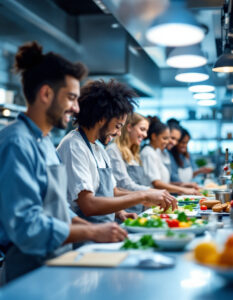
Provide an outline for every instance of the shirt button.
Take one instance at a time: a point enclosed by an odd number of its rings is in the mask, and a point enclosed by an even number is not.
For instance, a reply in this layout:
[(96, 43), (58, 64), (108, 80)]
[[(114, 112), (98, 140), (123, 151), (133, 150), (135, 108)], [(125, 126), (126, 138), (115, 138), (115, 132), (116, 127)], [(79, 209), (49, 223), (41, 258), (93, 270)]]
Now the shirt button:
[(41, 142), (41, 139), (39, 138), (38, 137), (37, 142)]

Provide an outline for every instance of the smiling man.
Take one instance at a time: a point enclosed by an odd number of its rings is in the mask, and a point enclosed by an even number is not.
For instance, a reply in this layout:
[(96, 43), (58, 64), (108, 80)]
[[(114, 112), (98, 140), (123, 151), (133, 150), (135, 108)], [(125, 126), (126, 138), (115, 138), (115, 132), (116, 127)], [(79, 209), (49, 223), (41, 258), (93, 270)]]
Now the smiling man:
[(115, 213), (118, 218), (122, 220), (130, 216), (135, 218), (136, 214), (126, 213), (123, 209), (142, 203), (148, 205), (159, 205), (165, 209), (171, 205), (175, 208), (175, 199), (165, 191), (150, 190), (148, 191), (126, 192), (119, 191), (116, 187), (115, 181), (112, 172), (109, 158), (103, 147), (95, 142), (99, 140), (106, 145), (115, 137), (121, 135), (121, 130), (126, 121), (127, 115), (133, 112), (135, 93), (125, 85), (114, 80), (111, 80), (107, 83), (102, 80), (91, 82), (82, 88), (81, 95), (79, 99), (80, 111), (77, 115), (77, 120), (76, 124), (79, 124), (79, 128), (70, 132), (61, 142), (57, 150), (61, 159), (66, 166), (68, 174), (68, 199), (74, 210), (78, 215), (87, 220), (96, 223), (109, 222), (115, 220)]
[(0, 180), (1, 184), (0, 195), (0, 249), (6, 253), (3, 268), (4, 281), (7, 282), (42, 265), (45, 260), (71, 249), (71, 243), (89, 240), (100, 242), (115, 242), (123, 240), (128, 234), (115, 223), (96, 225), (91, 224), (77, 217), (69, 208), (67, 202), (67, 179), (64, 165), (60, 164), (57, 154), (48, 134), (53, 127), (66, 128), (71, 116), (79, 111), (78, 99), (80, 92), (80, 81), (86, 73), (86, 69), (81, 63), (73, 64), (60, 56), (51, 52), (43, 55), (41, 46), (34, 42), (20, 47), (15, 60), (15, 71), (21, 75), (23, 89), (27, 104), (27, 113), (21, 113), (16, 120), (0, 132)]

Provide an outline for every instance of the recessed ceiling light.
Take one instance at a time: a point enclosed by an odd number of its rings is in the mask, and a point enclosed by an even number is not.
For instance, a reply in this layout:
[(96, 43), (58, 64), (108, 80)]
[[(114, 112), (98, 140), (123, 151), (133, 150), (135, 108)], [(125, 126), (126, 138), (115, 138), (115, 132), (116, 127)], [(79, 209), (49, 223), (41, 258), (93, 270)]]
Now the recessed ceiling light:
[(117, 23), (112, 23), (111, 26), (111, 28), (115, 29), (119, 28), (119, 24)]
[(213, 93), (197, 93), (193, 95), (194, 100), (195, 99), (199, 99), (204, 100), (204, 99), (206, 100), (215, 98), (215, 94)]
[(2, 115), (6, 117), (10, 116), (11, 114), (10, 110), (9, 109), (5, 109), (2, 111)]

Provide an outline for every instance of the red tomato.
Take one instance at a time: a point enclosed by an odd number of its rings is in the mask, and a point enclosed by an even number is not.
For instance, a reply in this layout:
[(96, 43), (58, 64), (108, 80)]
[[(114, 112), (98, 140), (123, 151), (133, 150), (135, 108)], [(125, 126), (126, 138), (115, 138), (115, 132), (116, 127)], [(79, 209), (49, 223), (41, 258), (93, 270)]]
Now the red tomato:
[(205, 201), (206, 201), (206, 198), (201, 198), (199, 201), (200, 205), (201, 204)]
[(175, 219), (167, 219), (166, 221), (168, 225), (170, 228), (175, 227), (179, 227), (179, 221)]
[(233, 207), (233, 200), (230, 201), (230, 206)]
[(205, 205), (201, 205), (200, 209), (203, 210), (207, 210), (207, 206)]
[(228, 170), (228, 166), (225, 166), (224, 169), (224, 171), (227, 171)]
[(160, 218), (163, 219), (169, 219), (170, 218), (169, 215), (165, 214), (160, 214)]

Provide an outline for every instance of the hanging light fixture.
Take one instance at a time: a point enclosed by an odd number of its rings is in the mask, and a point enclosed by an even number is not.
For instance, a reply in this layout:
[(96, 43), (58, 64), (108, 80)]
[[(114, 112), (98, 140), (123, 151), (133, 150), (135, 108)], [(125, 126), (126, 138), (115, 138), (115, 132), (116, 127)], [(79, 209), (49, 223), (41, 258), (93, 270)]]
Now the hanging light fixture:
[(215, 98), (215, 94), (213, 93), (197, 93), (193, 95), (193, 98), (199, 100), (207, 100)]
[(146, 33), (146, 36), (149, 41), (156, 44), (164, 46), (177, 47), (182, 46), (186, 46), (198, 43), (202, 41), (204, 37), (204, 30), (199, 25), (193, 16), (184, 6), (183, 2), (177, 3), (170, 3), (170, 6), (160, 15), (153, 21)]
[(212, 99), (211, 100), (209, 99), (210, 100), (202, 99), (204, 100), (200, 100), (196, 103), (200, 106), (212, 106), (216, 105), (216, 100)]
[(229, 1), (225, 1), (225, 3), (221, 11), (222, 15), (221, 16), (221, 24), (222, 46), (223, 54), (219, 56), (212, 70), (215, 72), (229, 73), (233, 72), (233, 55), (231, 52), (230, 42), (229, 37), (231, 34), (230, 29), (232, 22), (231, 23), (232, 7), (232, 2), (231, 0)]
[(199, 82), (190, 84), (189, 88), (188, 88), (190, 92), (197, 93), (206, 93), (211, 92), (215, 90), (215, 88), (211, 81), (209, 80), (208, 80), (204, 82)]
[(176, 68), (188, 68), (199, 67), (204, 65), (208, 62), (206, 58), (201, 51), (200, 47), (196, 46), (188, 46), (186, 47), (179, 47), (172, 50), (168, 56), (167, 61), (166, 61), (169, 66)]
[(232, 75), (230, 72), (229, 77), (227, 81), (227, 89), (232, 90), (233, 90), (233, 73)]
[(231, 52), (229, 44), (225, 49), (223, 54), (218, 58), (213, 68), (211, 69), (215, 72), (218, 72), (229, 73), (233, 72), (233, 55)]
[(205, 68), (201, 67), (197, 68), (185, 69), (180, 69), (175, 77), (175, 80), (182, 82), (192, 83), (195, 82), (199, 82), (207, 80), (209, 77), (208, 73)]

